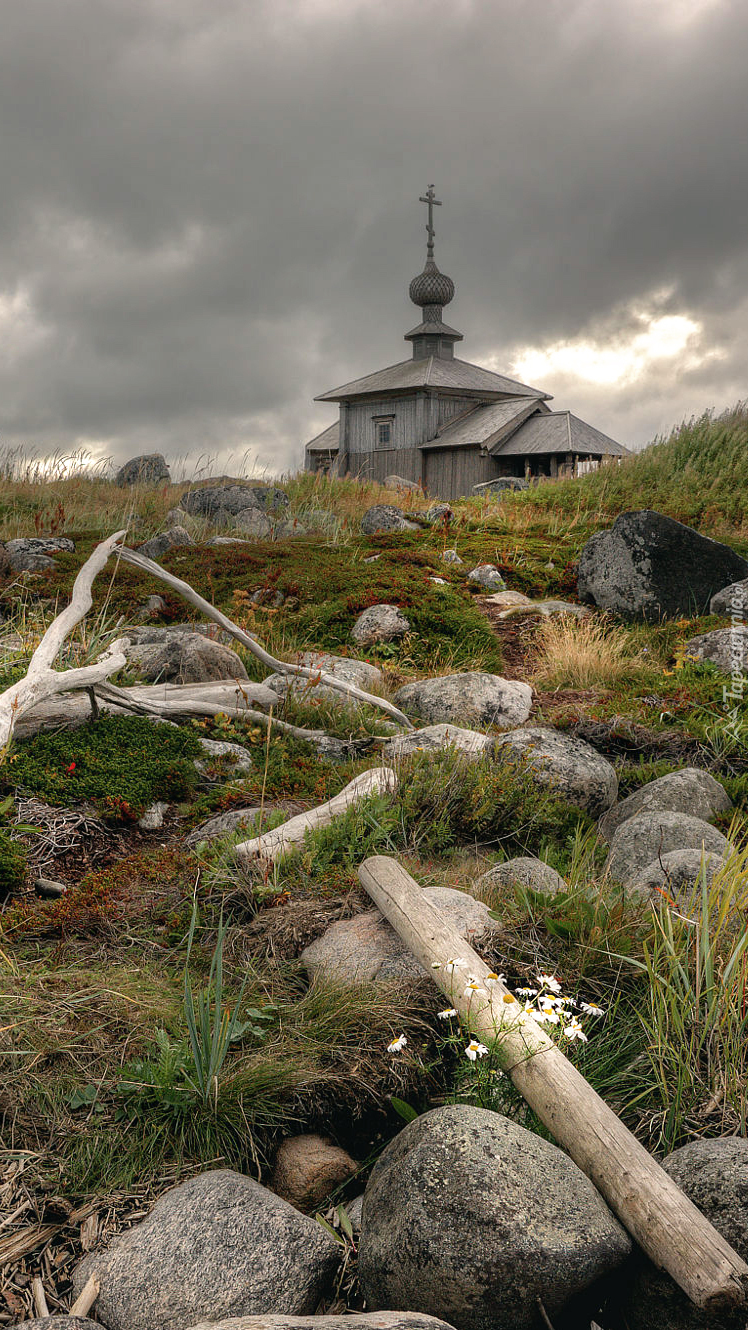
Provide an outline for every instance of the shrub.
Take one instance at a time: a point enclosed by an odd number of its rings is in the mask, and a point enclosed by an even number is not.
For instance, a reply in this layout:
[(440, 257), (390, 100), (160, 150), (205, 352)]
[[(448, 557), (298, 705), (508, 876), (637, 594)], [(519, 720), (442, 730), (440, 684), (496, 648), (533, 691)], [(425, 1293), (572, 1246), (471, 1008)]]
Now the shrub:
[(13, 838), (8, 830), (0, 829), (0, 901), (5, 900), (9, 895), (23, 886), (25, 875), (27, 859), (26, 849), (23, 844)]

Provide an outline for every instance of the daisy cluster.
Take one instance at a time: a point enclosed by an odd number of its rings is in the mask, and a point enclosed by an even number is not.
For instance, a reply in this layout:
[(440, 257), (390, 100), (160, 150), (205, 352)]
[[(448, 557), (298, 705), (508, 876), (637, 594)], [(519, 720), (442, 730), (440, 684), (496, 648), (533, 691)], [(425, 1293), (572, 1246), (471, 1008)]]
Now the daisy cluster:
[[(520, 1015), (531, 1017), (540, 1024), (559, 1027), (559, 1034), (569, 1041), (587, 1042), (587, 1037), (576, 1010), (589, 1017), (601, 1017), (605, 1011), (596, 1004), (562, 995), (560, 979), (551, 974), (539, 973), (536, 977), (537, 987), (518, 987), (513, 995), (507, 992), (502, 999), (508, 1004), (521, 1002)], [(473, 975), (459, 973), (466, 969), (465, 963), (457, 959), (450, 959), (443, 965), (439, 962), (432, 962), (432, 969), (443, 968), (444, 972), (454, 977), (453, 984), (463, 984), (463, 995), (471, 1005), (474, 999), (484, 998), (489, 1002), (492, 988), (506, 983), (505, 975), (492, 972), (480, 979)], [(488, 1047), (472, 1038), (464, 1049), (465, 1057), (474, 1062), (488, 1053)], [(387, 1052), (400, 1053), (407, 1045), (407, 1037), (403, 1033), (387, 1046)], [(437, 1013), (439, 1020), (448, 1021), (458, 1017), (458, 1010), (450, 1005)]]

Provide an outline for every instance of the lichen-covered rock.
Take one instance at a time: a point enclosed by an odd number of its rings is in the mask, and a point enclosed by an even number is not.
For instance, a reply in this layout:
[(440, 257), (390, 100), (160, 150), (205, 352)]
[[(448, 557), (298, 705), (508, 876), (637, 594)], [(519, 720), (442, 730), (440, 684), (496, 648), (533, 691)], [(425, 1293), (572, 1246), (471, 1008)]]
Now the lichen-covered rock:
[(454, 518), (454, 512), (448, 503), (436, 503), (431, 505), (424, 515), (424, 520), (430, 525), (438, 525), (449, 526)]
[(361, 533), (368, 535), (385, 532), (412, 530), (419, 530), (418, 526), (406, 518), (402, 510), (394, 505), (377, 504), (367, 510), (361, 520)]
[(713, 615), (735, 616), (735, 618), (744, 620), (748, 619), (748, 577), (720, 589), (711, 599), (708, 612)]
[(730, 846), (725, 836), (707, 822), (683, 813), (663, 810), (648, 812), (641, 812), (621, 825), (615, 832), (611, 840), (606, 870), (611, 879), (625, 885), (637, 879), (643, 870), (671, 851), (686, 849), (704, 850), (722, 857), (730, 853)]
[(147, 558), (158, 561), (169, 549), (179, 546), (192, 545), (194, 542), (188, 531), (183, 526), (173, 526), (168, 530), (156, 535), (139, 547), (138, 552)]
[(511, 859), (497, 865), (481, 876), (475, 884), (476, 888), (511, 886), (518, 885), (546, 895), (554, 895), (559, 892), (568, 890), (567, 884), (558, 872), (542, 860), (526, 856)]
[(552, 729), (541, 727), (529, 727), (511, 731), (497, 739), (496, 757), (520, 758), (530, 766), (538, 783), (548, 788), (549, 792), (597, 817), (615, 802), (618, 784), (616, 772), (612, 765), (589, 744)]
[(304, 805), (294, 801), (287, 800), (266, 804), (263, 811), (259, 805), (230, 810), (217, 814), (195, 828), (186, 837), (184, 843), (187, 848), (192, 848), (201, 842), (231, 836), (238, 832), (246, 832), (249, 839), (254, 833), (253, 828), (258, 817), (263, 812), (266, 826), (268, 817), (272, 814), (281, 812), (290, 817), (303, 810)]
[[(423, 978), (426, 972), (376, 908), (346, 919), (334, 922), (321, 937), (312, 942), (302, 953), (301, 959), (311, 977), (319, 974), (337, 983), (354, 985), (372, 982), (403, 982), (413, 985)], [(449, 924), (469, 941), (499, 928), (486, 905), (464, 892), (444, 887), (430, 887), (423, 890), (423, 898), (436, 908)]]
[(115, 475), (114, 483), (118, 486), (123, 487), (139, 484), (155, 485), (161, 483), (168, 483), (170, 479), (170, 471), (162, 454), (156, 453), (148, 455), (141, 455), (131, 459), (123, 465)]
[(8, 557), (11, 571), (15, 573), (44, 571), (56, 566), (52, 555), (61, 552), (75, 552), (75, 543), (67, 537), (55, 537), (29, 537), (15, 538), (5, 542), (5, 550)]
[[(665, 1158), (662, 1167), (716, 1228), (743, 1260), (748, 1260), (748, 1143), (743, 1137), (730, 1136), (690, 1141)], [(622, 1286), (625, 1325), (631, 1330), (746, 1330), (746, 1308), (731, 1313), (705, 1312), (694, 1305), (670, 1277), (639, 1256), (636, 1266)]]
[(141, 629), (132, 635), (126, 653), (129, 664), (147, 682), (196, 683), (235, 679), (247, 680), (248, 676), (242, 661), (232, 649), (199, 633), (177, 631), (151, 639), (150, 633), (158, 630)]
[(514, 477), (496, 477), (489, 481), (476, 484), (472, 487), (472, 492), (476, 494), (489, 493), (500, 499), (503, 492), (525, 490), (529, 488), (529, 482), (526, 478)]
[(627, 882), (628, 889), (649, 898), (656, 903), (668, 898), (679, 903), (688, 899), (696, 885), (705, 880), (709, 884), (725, 862), (720, 854), (704, 852), (699, 848), (673, 850), (661, 854)]
[(611, 529), (598, 532), (583, 547), (579, 561), (578, 592), (580, 599), (628, 618), (642, 618), (649, 622), (680, 615), (697, 616), (707, 612), (712, 596), (722, 588), (748, 575), (748, 562), (729, 547), (713, 540), (663, 514), (650, 510), (621, 513)]
[(201, 738), (200, 743), (208, 760), (196, 760), (195, 765), (200, 774), (210, 777), (212, 764), (217, 759), (228, 759), (231, 763), (235, 774), (252, 774), (254, 767), (251, 756), (247, 749), (238, 744), (225, 741), (218, 741)]
[(710, 662), (724, 674), (744, 675), (748, 668), (748, 625), (744, 623), (737, 623), (728, 628), (715, 630), (691, 638), (684, 646), (683, 653), (686, 658)]
[(397, 734), (384, 745), (381, 755), (384, 760), (402, 758), (421, 751), (436, 751), (452, 747), (464, 754), (473, 758), (482, 758), (493, 749), (495, 740), (492, 736), (454, 725), (438, 724), (429, 726), (410, 732)]
[(415, 492), (420, 491), (421, 487), (417, 482), (409, 480), (396, 474), (390, 474), (384, 478), (383, 485), (386, 488), (403, 490), (409, 492)]
[(458, 554), (455, 549), (447, 549), (443, 551), (441, 558), (444, 563), (455, 566), (461, 565), (465, 562)]
[(282, 1142), (277, 1152), (271, 1185), (273, 1190), (300, 1211), (307, 1212), (317, 1209), (333, 1191), (355, 1173), (359, 1165), (349, 1154), (328, 1139), (317, 1134), (310, 1133), (288, 1138)]
[(96, 1305), (97, 1316), (109, 1330), (183, 1330), (201, 1320), (267, 1313), (311, 1313), (330, 1284), (339, 1260), (339, 1246), (324, 1229), (255, 1181), (228, 1169), (202, 1173), (162, 1196), (146, 1220), (113, 1240), (105, 1250), (87, 1255), (74, 1271), (73, 1288), (77, 1295), (92, 1275), (99, 1279), (101, 1288)]
[(254, 508), (269, 517), (283, 517), (289, 505), (288, 495), (277, 487), (247, 485), (236, 482), (194, 488), (181, 498), (181, 507), (190, 514), (230, 522), (248, 509)]
[(683, 813), (707, 821), (716, 815), (727, 813), (732, 809), (732, 801), (723, 786), (710, 774), (702, 769), (690, 767), (669, 773), (642, 786), (607, 811), (598, 821), (598, 832), (608, 843), (619, 827), (631, 818), (642, 812), (670, 811)]
[(410, 622), (399, 608), (392, 604), (383, 603), (371, 607), (362, 612), (354, 624), (350, 634), (353, 640), (361, 645), (392, 641), (404, 637), (411, 629)]
[(426, 1113), (409, 1124), (384, 1151), (375, 1166), (365, 1192), (359, 1255), (360, 1278), (367, 1305), (377, 1308), (407, 1307), (447, 1319), (463, 1330), (538, 1330), (538, 1296), (549, 1317), (554, 1320), (573, 1297), (622, 1263), (632, 1248), (630, 1240), (591, 1182), (563, 1151), (507, 1118), (487, 1110), (466, 1106), (449, 1106)]
[(468, 573), (468, 579), (477, 583), (492, 592), (506, 590), (506, 585), (502, 576), (496, 567), (491, 564), (479, 564)]
[[(296, 663), (329, 674), (366, 692), (370, 692), (382, 683), (383, 677), (381, 670), (368, 662), (318, 651), (307, 651), (299, 655)], [(327, 685), (302, 676), (279, 674), (271, 674), (263, 682), (281, 698), (285, 698), (290, 691), (307, 699), (330, 698), (351, 705), (355, 701), (350, 696)]]
[(418, 716), (431, 724), (449, 723), (506, 729), (520, 724), (527, 719), (531, 710), (533, 693), (530, 685), (483, 671), (468, 671), (408, 683), (395, 693), (396, 704), (410, 715)]
[(259, 507), (249, 506), (234, 516), (220, 510), (215, 519), (219, 524), (231, 525), (236, 531), (240, 531), (245, 538), (260, 540), (267, 540), (273, 535), (273, 526), (269, 517)]

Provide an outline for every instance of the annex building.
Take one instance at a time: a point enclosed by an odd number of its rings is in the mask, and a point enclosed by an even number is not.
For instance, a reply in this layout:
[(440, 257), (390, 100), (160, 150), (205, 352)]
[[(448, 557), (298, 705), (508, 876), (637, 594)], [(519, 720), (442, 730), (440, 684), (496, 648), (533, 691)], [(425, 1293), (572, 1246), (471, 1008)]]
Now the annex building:
[(443, 311), (456, 294), (453, 281), (439, 270), (434, 260), (433, 208), (441, 205), (431, 185), (420, 201), (428, 204), (427, 257), (423, 271), (410, 283), (409, 293), (422, 318), (404, 337), (412, 345), (412, 357), (321, 394), (315, 400), (339, 404), (339, 418), (305, 446), (306, 469), (381, 481), (392, 473), (421, 485), (432, 496), (451, 500), (471, 493), (474, 487), (502, 477), (566, 477), (627, 454), (629, 450), (570, 412), (550, 409), (551, 395), (456, 357), (455, 346), (464, 337), (443, 321)]

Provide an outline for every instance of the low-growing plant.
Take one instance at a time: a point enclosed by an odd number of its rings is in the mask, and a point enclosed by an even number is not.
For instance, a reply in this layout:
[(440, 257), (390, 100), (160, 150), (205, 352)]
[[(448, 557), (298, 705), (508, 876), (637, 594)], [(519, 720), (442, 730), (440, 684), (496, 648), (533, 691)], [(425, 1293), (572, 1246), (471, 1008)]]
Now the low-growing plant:
[(532, 677), (533, 683), (546, 687), (591, 688), (612, 688), (620, 681), (642, 673), (650, 663), (633, 630), (592, 614), (579, 618), (569, 614), (548, 617), (539, 624), (535, 638), (537, 657)]

